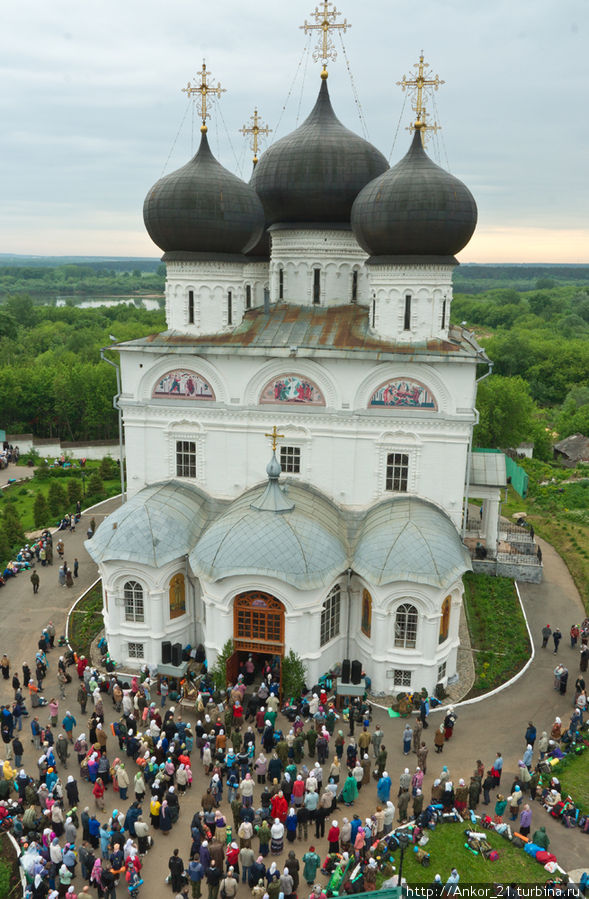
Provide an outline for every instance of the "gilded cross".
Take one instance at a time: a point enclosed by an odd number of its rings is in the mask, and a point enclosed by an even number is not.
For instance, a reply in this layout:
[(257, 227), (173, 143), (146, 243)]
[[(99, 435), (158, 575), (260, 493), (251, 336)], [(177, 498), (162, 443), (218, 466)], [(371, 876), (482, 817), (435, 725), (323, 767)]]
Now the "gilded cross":
[[(416, 120), (420, 123), (422, 143), (425, 137), (425, 132), (428, 128), (433, 131), (438, 129), (438, 125), (425, 125), (425, 121), (426, 111), (424, 103), (425, 96), (433, 90), (437, 91), (439, 86), (445, 83), (438, 75), (432, 76), (429, 71), (430, 67), (428, 63), (424, 63), (424, 56), (422, 51), (418, 62), (412, 67), (416, 70), (413, 79), (409, 79), (404, 75), (402, 81), (397, 82), (397, 85), (402, 87), (402, 91), (407, 90), (412, 94), (412, 106), (416, 114)], [(409, 130), (415, 130), (413, 126)]]
[(285, 435), (278, 433), (276, 426), (273, 426), (273, 431), (264, 435), (272, 440), (272, 446), (273, 452), (276, 452), (277, 447), (278, 443), (278, 439), (283, 439)]
[(194, 94), (200, 95), (199, 106), (199, 112), (202, 123), (201, 131), (207, 131), (206, 119), (211, 117), (207, 107), (207, 99), (209, 94), (218, 97), (227, 90), (222, 88), (219, 81), (215, 87), (209, 84), (207, 79), (211, 77), (211, 73), (207, 71), (205, 61), (203, 61), (201, 73), (201, 80), (200, 84), (192, 84), (188, 82), (187, 87), (182, 89), (190, 98)]
[(320, 59), (323, 63), (323, 71), (326, 77), (327, 59), (336, 60), (337, 54), (330, 32), (336, 30), (341, 30), (345, 33), (352, 26), (345, 20), (337, 24), (336, 19), (340, 14), (335, 5), (331, 5), (328, 0), (324, 0), (311, 14), (315, 18), (316, 24), (310, 24), (305, 20), (304, 25), (300, 26), (306, 34), (316, 30), (321, 32), (317, 45), (313, 52), (313, 58), (317, 63)]
[(251, 117), (250, 115), (251, 124), (248, 128), (245, 124), (239, 131), (245, 136), (251, 133), (252, 139), (251, 148), (253, 152), (253, 164), (256, 165), (258, 161), (259, 135), (269, 135), (272, 130), (265, 125), (262, 125), (258, 115), (257, 107)]
[(420, 118), (406, 127), (406, 129), (411, 133), (418, 129), (420, 130), (421, 141), (423, 147), (427, 144), (430, 135), (438, 132), (443, 127), (436, 122), (430, 124), (427, 120), (427, 112), (425, 107), (422, 107), (422, 113)]

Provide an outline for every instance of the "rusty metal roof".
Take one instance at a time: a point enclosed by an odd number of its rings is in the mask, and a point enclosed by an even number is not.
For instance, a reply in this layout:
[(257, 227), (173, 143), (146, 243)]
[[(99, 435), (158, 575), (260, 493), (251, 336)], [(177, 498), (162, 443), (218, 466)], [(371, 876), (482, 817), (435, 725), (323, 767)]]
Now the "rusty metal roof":
[(170, 352), (185, 352), (188, 347), (198, 348), (199, 353), (216, 353), (238, 348), (260, 354), (282, 350), (289, 354), (295, 349), (297, 355), (323, 355), (327, 352), (342, 355), (352, 352), (355, 356), (364, 353), (371, 357), (429, 355), (447, 357), (478, 358), (486, 362), (485, 353), (470, 333), (459, 327), (451, 327), (448, 340), (434, 339), (407, 344), (380, 338), (369, 328), (369, 311), (367, 307), (355, 304), (326, 307), (299, 306), (283, 303), (270, 306), (269, 313), (260, 308), (247, 311), (241, 323), (233, 331), (204, 335), (190, 335), (176, 331), (168, 331), (119, 344), (126, 348), (148, 349), (165, 347)]

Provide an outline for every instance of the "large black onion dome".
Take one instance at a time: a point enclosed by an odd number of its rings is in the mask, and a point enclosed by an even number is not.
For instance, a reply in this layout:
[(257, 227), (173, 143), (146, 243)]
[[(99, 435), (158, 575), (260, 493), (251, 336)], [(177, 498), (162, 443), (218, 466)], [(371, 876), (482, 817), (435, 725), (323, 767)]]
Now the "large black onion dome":
[(352, 204), (359, 191), (370, 181), (388, 169), (388, 164), (385, 158), (374, 146), (343, 126), (336, 116), (331, 105), (326, 80), (323, 79), (317, 101), (311, 113), (300, 127), (274, 144), (261, 156), (250, 181), (263, 203), (267, 226), (277, 223), (349, 222)]
[(261, 203), (255, 191), (250, 186), (223, 167), (214, 157), (209, 146), (206, 133), (202, 133), (200, 146), (196, 155), (184, 166), (157, 181), (146, 196), (143, 210), (145, 226), (152, 240), (164, 251), (181, 251), (206, 254), (211, 253), (238, 254), (259, 241), (264, 225), (264, 215)]
[(477, 207), (472, 194), (462, 182), (435, 164), (423, 150), (419, 128), (407, 154), (400, 162), (365, 187), (354, 202), (351, 219), (353, 231), (360, 246), (372, 256), (434, 255), (439, 256), (453, 256), (467, 244), (475, 229), (477, 218)]

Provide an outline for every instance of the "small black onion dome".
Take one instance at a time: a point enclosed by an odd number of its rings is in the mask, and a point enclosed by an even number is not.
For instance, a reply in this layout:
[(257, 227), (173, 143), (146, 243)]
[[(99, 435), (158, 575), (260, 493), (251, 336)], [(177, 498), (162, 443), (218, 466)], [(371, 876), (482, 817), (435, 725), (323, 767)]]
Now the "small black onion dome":
[(152, 240), (164, 251), (237, 254), (256, 244), (261, 236), (264, 225), (264, 215), (261, 203), (255, 191), (246, 183), (223, 167), (213, 156), (204, 131), (198, 152), (186, 165), (159, 180), (150, 190), (145, 199), (143, 212), (145, 226)]
[(357, 198), (353, 206), (351, 220), (353, 232), (360, 246), (372, 256), (434, 255), (439, 256), (453, 256), (467, 244), (475, 229), (477, 218), (477, 207), (472, 194), (462, 182), (434, 163), (423, 150), (420, 131), (416, 129), (409, 151), (400, 162), (365, 187)]
[(317, 101), (309, 116), (300, 127), (274, 144), (261, 156), (250, 181), (263, 203), (267, 226), (277, 223), (349, 222), (352, 204), (359, 191), (370, 181), (389, 168), (385, 158), (374, 146), (343, 126), (335, 115), (330, 100), (325, 78), (323, 78)]

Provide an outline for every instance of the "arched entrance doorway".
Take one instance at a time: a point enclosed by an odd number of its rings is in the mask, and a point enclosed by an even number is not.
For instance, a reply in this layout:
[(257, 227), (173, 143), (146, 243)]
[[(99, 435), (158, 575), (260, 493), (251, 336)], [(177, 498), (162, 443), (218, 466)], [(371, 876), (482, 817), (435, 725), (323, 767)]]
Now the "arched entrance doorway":
[(260, 591), (247, 591), (236, 596), (234, 603), (234, 621), (233, 634), (234, 652), (227, 664), (227, 677), (230, 682), (236, 681), (240, 663), (249, 653), (262, 660), (276, 658), (281, 659), (284, 654), (285, 609), (281, 602), (270, 594)]

